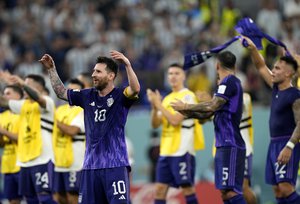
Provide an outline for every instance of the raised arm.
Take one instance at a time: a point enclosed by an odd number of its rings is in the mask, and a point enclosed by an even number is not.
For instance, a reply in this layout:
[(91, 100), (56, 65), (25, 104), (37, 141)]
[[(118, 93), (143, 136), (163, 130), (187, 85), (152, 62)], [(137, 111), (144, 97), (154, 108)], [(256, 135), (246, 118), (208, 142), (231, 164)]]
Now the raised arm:
[(300, 99), (297, 99), (293, 104), (293, 110), (296, 126), (291, 137), (286, 145), (282, 150), (279, 155), (277, 159), (280, 164), (284, 164), (288, 163), (291, 157), (294, 146), (299, 142), (300, 138)]
[(126, 57), (121, 53), (117, 51), (111, 51), (110, 53), (112, 58), (120, 62), (125, 64), (126, 71), (129, 84), (128, 88), (127, 89), (127, 93), (129, 97), (133, 97), (137, 95), (140, 91), (140, 85), (137, 77), (132, 67), (130, 62), (127, 57)]
[(264, 59), (260, 53), (258, 51), (255, 45), (252, 41), (252, 40), (246, 37), (243, 37), (242, 40), (246, 40), (248, 44), (247, 48), (250, 52), (251, 58), (256, 68), (267, 84), (271, 87), (273, 86), (272, 79), (272, 73), (270, 69), (267, 66)]
[(46, 54), (38, 61), (40, 62), (44, 65), (43, 66), (47, 68), (49, 75), (52, 87), (56, 94), (58, 98), (62, 99), (67, 101), (67, 90), (59, 77), (56, 69), (55, 64), (51, 56), (47, 54)]
[(16, 75), (11, 75), (10, 80), (11, 81), (15, 84), (16, 84), (25, 90), (25, 91), (30, 97), (30, 98), (39, 103), (39, 104), (42, 108), (46, 108), (46, 100), (45, 100), (40, 92), (36, 90), (32, 87), (24, 83), (26, 82), (18, 76)]

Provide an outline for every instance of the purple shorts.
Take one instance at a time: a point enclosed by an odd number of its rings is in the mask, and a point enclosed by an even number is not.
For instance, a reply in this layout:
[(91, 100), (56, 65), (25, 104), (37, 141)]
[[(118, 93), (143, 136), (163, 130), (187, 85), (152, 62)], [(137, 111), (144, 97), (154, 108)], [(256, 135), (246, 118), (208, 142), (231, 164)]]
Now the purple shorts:
[(52, 179), (53, 169), (54, 167), (52, 162), (47, 162), (49, 163), (30, 167), (21, 167), (19, 181), (19, 193), (24, 196), (29, 196), (31, 197), (43, 192), (51, 193), (52, 191)]
[(100, 169), (82, 170), (80, 187), (79, 194), (79, 204), (130, 204), (130, 194), (129, 171), (129, 167), (116, 167), (114, 168)]
[(164, 156), (160, 156), (157, 164), (156, 173), (156, 182), (161, 183), (167, 184), (174, 187), (187, 186), (193, 186), (194, 184), (195, 170), (195, 157), (192, 155), (188, 153), (184, 154), (186, 155), (176, 157)]
[(242, 188), (244, 176), (245, 162), (245, 158), (246, 150), (235, 147), (219, 147), (216, 149), (215, 162), (215, 185), (217, 189), (222, 190), (232, 190), (236, 192), (237, 193), (242, 194)]
[(80, 181), (81, 171), (75, 172), (77, 171), (72, 171), (74, 172), (54, 172), (53, 179), (53, 192), (58, 192), (60, 193), (65, 192), (69, 192), (78, 194), (79, 192), (79, 187)]
[(18, 193), (19, 183), (19, 173), (12, 173), (10, 174), (4, 174), (4, 197), (9, 200), (20, 199), (23, 197)]
[(277, 162), (277, 158), (279, 155), (281, 151), (285, 146), (288, 141), (287, 139), (279, 139), (277, 140), (272, 140), (269, 146), (266, 165), (265, 172), (266, 183), (272, 185), (277, 185), (278, 183), (285, 182), (291, 183), (292, 185), (296, 185), (297, 176), (299, 164), (300, 152), (300, 144), (298, 143), (293, 150), (293, 152), (290, 160), (287, 164), (283, 165), (279, 165)]

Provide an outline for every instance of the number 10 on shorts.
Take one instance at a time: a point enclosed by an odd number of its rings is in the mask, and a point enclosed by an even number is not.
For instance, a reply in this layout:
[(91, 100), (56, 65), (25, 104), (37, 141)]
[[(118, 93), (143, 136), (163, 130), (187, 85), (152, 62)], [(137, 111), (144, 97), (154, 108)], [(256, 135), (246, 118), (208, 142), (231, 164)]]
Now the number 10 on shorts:
[(114, 190), (114, 191), (113, 195), (124, 194), (126, 193), (126, 189), (125, 182), (122, 180), (116, 182), (114, 181), (112, 185), (112, 186)]

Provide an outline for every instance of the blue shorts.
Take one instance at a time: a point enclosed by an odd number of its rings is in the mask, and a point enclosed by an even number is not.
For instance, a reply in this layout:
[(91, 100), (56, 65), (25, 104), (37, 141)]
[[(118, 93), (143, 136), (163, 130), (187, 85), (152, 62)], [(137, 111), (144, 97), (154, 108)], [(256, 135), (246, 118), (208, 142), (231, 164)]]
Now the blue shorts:
[(215, 162), (215, 185), (217, 189), (222, 190), (232, 190), (239, 194), (242, 194), (242, 188), (244, 176), (246, 150), (235, 147), (219, 147), (216, 149)]
[(72, 172), (54, 172), (53, 179), (53, 192), (57, 192), (62, 193), (64, 192), (79, 193), (79, 189), (80, 181), (81, 171), (76, 172), (74, 171)]
[(250, 155), (246, 157), (245, 161), (245, 165), (244, 178), (247, 178), (249, 181), (250, 182), (252, 175), (252, 168), (253, 156), (251, 153)]
[(4, 198), (8, 199), (9, 200), (20, 199), (23, 197), (18, 193), (19, 183), (19, 173), (12, 173), (10, 174), (4, 174), (4, 191), (3, 189), (4, 194)]
[(188, 153), (184, 154), (186, 155), (176, 157), (164, 156), (160, 156), (158, 160), (156, 171), (156, 182), (161, 183), (167, 184), (174, 187), (187, 186), (193, 186), (194, 184), (195, 170), (195, 157), (192, 155)]
[(284, 165), (280, 165), (277, 163), (277, 159), (281, 151), (285, 146), (288, 141), (288, 139), (279, 139), (277, 140), (272, 140), (269, 146), (266, 165), (265, 172), (266, 183), (272, 185), (277, 185), (277, 184), (282, 182), (286, 182), (290, 183), (295, 186), (296, 184), (298, 169), (299, 165), (300, 151), (300, 144), (298, 143), (295, 147), (292, 154), (290, 161), (286, 164)]
[(19, 181), (19, 193), (24, 196), (28, 196), (30, 197), (35, 196), (43, 192), (51, 193), (52, 191), (53, 162), (47, 162), (49, 163), (30, 167), (21, 167)]
[(79, 194), (79, 204), (130, 204), (130, 194), (129, 171), (129, 167), (114, 167), (116, 168), (98, 169), (86, 170), (82, 170), (80, 187)]

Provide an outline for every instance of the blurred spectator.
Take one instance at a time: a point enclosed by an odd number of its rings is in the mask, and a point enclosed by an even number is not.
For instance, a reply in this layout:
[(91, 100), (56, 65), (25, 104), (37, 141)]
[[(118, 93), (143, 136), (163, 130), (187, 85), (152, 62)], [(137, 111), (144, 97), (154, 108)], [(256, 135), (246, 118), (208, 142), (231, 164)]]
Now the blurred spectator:
[(73, 42), (74, 47), (67, 51), (65, 60), (66, 64), (66, 67), (68, 71), (68, 77), (69, 77), (73, 78), (77, 76), (81, 73), (85, 71), (88, 67), (89, 58), (89, 54), (82, 41), (80, 37), (76, 37), (78, 38), (74, 39), (74, 44)]
[[(206, 50), (221, 44), (236, 35), (233, 28), (240, 16), (244, 16), (248, 6), (255, 3), (238, 2), (231, 0), (218, 1), (200, 0), (157, 0), (153, 1), (127, 0), (84, 1), (80, 0), (37, 0), (33, 1), (27, 0), (0, 1), (0, 68), (12, 71), (26, 63), (25, 52), (33, 52), (33, 61), (35, 61), (45, 52), (53, 56), (62, 80), (65, 81), (83, 71), (88, 71), (92, 69), (93, 59), (100, 55), (107, 55), (111, 49), (122, 50), (126, 48), (132, 62), (138, 71), (145, 88), (156, 86), (164, 93), (169, 87), (152, 83), (153, 77), (163, 77), (163, 68), (176, 61), (182, 63), (184, 54), (190, 52)], [(262, 9), (252, 13), (253, 17), (257, 13), (256, 20), (259, 26), (263, 28), (265, 32), (274, 37), (279, 37), (291, 50), (299, 53), (300, 25), (300, 0), (263, 0)], [(208, 60), (205, 65), (207, 66), (207, 77), (211, 82), (215, 82), (215, 70), (210, 68), (216, 61)], [(243, 54), (241, 46), (234, 44), (228, 48), (237, 55)], [(247, 64), (241, 66), (241, 62), (237, 62), (237, 67), (243, 70), (248, 79), (252, 79), (251, 73), (246, 70)], [(258, 86), (250, 86), (250, 92), (255, 93)]]
[(37, 60), (36, 62), (36, 58), (32, 50), (27, 50), (24, 55), (24, 61), (19, 64), (16, 68), (15, 73), (16, 74), (23, 78), (28, 75), (31, 74), (41, 74), (43, 69), (41, 65)]
[(260, 9), (257, 15), (257, 22), (260, 27), (263, 28), (264, 32), (268, 33), (271, 36), (275, 37), (279, 37), (280, 36), (281, 26), (281, 16), (277, 8), (276, 9), (276, 5), (275, 1), (271, 0), (264, 0), (262, 3), (262, 9)]

